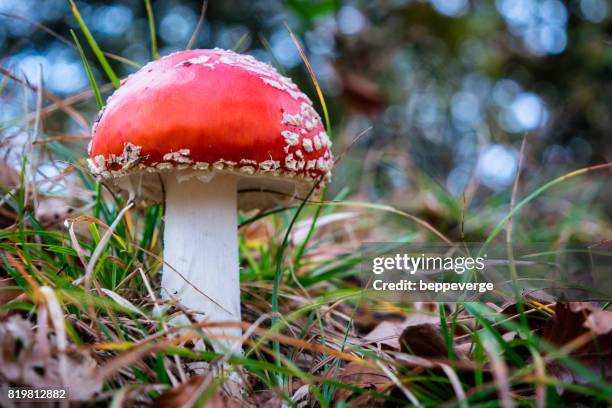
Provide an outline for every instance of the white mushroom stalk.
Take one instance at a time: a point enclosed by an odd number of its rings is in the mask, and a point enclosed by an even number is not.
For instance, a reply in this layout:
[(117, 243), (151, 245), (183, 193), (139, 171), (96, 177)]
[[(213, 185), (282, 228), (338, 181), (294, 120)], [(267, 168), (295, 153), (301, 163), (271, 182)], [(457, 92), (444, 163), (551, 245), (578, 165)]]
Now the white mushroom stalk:
[[(190, 310), (199, 321), (222, 322), (236, 322), (241, 320), (237, 222), (237, 184), (235, 176), (218, 174), (207, 182), (194, 177), (182, 181), (175, 175), (171, 173), (164, 177), (164, 182), (166, 197), (164, 239), (164, 263), (162, 279), (162, 296), (167, 299), (177, 300), (183, 307)], [(231, 346), (235, 351), (239, 351), (240, 345), (241, 329), (236, 327), (224, 327), (204, 330), (209, 336), (212, 345), (217, 351), (224, 352)]]

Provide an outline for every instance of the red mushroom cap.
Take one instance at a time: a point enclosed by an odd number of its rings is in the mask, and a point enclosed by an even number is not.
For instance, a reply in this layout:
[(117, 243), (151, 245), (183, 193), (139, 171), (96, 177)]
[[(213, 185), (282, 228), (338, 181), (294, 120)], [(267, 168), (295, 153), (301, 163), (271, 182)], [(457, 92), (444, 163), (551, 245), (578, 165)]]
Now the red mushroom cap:
[(309, 98), (288, 78), (281, 75), (272, 67), (250, 56), (219, 49), (207, 50), (192, 50), (175, 53), (148, 64), (123, 82), (121, 87), (110, 97), (93, 127), (89, 165), (92, 173), (102, 178), (110, 179), (131, 174), (173, 169), (206, 172), (224, 171), (251, 177), (276, 177), (292, 179), (296, 182), (311, 184), (321, 176), (329, 174), (333, 163), (331, 143)]

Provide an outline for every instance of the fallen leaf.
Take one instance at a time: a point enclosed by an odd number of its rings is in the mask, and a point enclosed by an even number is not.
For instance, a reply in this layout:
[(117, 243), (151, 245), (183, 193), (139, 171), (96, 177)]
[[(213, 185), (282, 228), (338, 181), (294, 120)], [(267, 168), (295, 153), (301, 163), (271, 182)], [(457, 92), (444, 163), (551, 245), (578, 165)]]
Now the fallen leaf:
[(254, 395), (255, 402), (255, 406), (259, 408), (282, 408), (283, 404), (282, 400), (277, 393), (269, 390), (265, 390)]
[[(548, 314), (541, 310), (535, 310), (534, 306), (527, 302), (523, 304), (525, 312), (530, 311), (526, 316), (528, 325), (531, 330), (539, 330), (543, 328), (549, 317)], [(499, 313), (509, 317), (511, 322), (520, 323), (520, 317), (518, 312), (518, 308), (515, 302), (511, 302), (502, 306), (502, 308)], [(501, 331), (509, 331), (509, 329), (505, 329), (503, 325), (499, 327)]]
[(87, 352), (72, 350), (66, 352), (65, 359), (67, 367), (65, 384), (61, 384), (60, 366), (57, 346), (54, 342), (55, 336), (51, 336), (50, 344), (42, 344), (41, 339), (47, 339), (47, 335), (37, 338), (33, 335), (36, 331), (31, 323), (18, 315), (12, 315), (5, 321), (0, 323), (0, 383), (9, 383), (15, 386), (49, 388), (68, 387), (68, 398), (73, 401), (84, 401), (93, 399), (102, 389), (102, 382), (97, 375), (97, 363)]
[[(555, 315), (548, 320), (544, 328), (543, 339), (559, 347), (563, 347), (580, 336), (590, 333), (591, 337), (588, 342), (577, 349), (572, 351), (570, 355), (579, 361), (599, 376), (603, 374), (606, 378), (612, 376), (612, 312), (603, 310), (589, 303), (574, 302), (570, 303), (560, 302), (555, 306)], [(559, 363), (553, 362), (548, 366), (549, 371), (558, 378), (568, 382), (585, 383), (586, 379), (582, 378)]]
[(399, 342), (399, 338), (404, 328), (403, 322), (384, 321), (379, 324), (369, 333), (363, 337), (364, 344), (373, 343), (389, 346), (394, 349), (399, 349), (400, 345)]
[(220, 393), (217, 393), (208, 403), (206, 406), (208, 408), (242, 408), (245, 406), (241, 402), (235, 398), (229, 398), (224, 396)]
[(590, 330), (596, 335), (608, 335), (612, 330), (612, 312), (600, 309), (590, 303), (576, 302), (567, 303), (563, 302), (558, 302), (555, 307), (555, 314), (547, 321), (544, 331), (543, 338), (554, 344), (563, 345), (574, 339), (580, 335)]
[[(206, 376), (194, 376), (184, 383), (165, 391), (153, 401), (153, 408), (185, 408), (193, 406), (194, 402), (194, 398), (198, 397), (197, 393), (202, 392), (201, 387), (206, 379)], [(238, 408), (243, 405), (235, 398), (229, 398), (218, 392), (206, 404), (206, 408)]]
[(448, 357), (448, 352), (446, 344), (441, 332), (440, 326), (429, 323), (408, 326), (402, 333), (400, 337), (400, 347), (403, 352), (422, 357)]
[(293, 402), (297, 404), (299, 407), (308, 406), (310, 394), (310, 385), (308, 384), (304, 384), (297, 388), (297, 389), (294, 393), (291, 398)]
[[(375, 391), (379, 393), (384, 393), (390, 390), (393, 384), (389, 378), (379, 369), (353, 362), (351, 362), (344, 367), (340, 373), (335, 378), (342, 383), (354, 385), (365, 390)], [(347, 401), (351, 400), (351, 405), (358, 406), (365, 406), (369, 407), (382, 406), (382, 401), (368, 393), (359, 395), (351, 399), (354, 393), (350, 390), (341, 388), (337, 388), (334, 394), (334, 401)]]
[(205, 376), (194, 376), (186, 382), (175, 387), (167, 390), (154, 400), (153, 407), (157, 408), (174, 407), (178, 408), (185, 406), (190, 402), (193, 397), (193, 395), (198, 389), (204, 380)]
[(427, 323), (435, 323), (439, 321), (439, 317), (426, 314), (418, 313), (412, 313), (402, 321), (383, 321), (376, 326), (372, 331), (363, 337), (364, 343), (375, 343), (387, 346), (397, 350), (401, 349), (399, 340), (402, 333), (407, 327)]

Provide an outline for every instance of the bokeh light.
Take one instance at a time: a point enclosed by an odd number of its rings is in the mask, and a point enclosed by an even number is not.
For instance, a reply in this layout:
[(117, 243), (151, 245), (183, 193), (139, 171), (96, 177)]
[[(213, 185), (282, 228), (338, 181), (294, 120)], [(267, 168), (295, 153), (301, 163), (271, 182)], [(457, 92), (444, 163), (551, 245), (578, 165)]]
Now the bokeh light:
[[(194, 48), (220, 47), (246, 53), (276, 66), (310, 94), (319, 112), (321, 107), (301, 57), (284, 23), (288, 24), (300, 39), (327, 100), (337, 137), (344, 143), (370, 125), (373, 129), (354, 148), (354, 158), (346, 158), (374, 175), (362, 186), (380, 196), (411, 191), (417, 178), (408, 162), (412, 160), (456, 197), (463, 193), (472, 179), (494, 190), (504, 189), (515, 173), (516, 143), (524, 133), (550, 145), (538, 152), (543, 163), (568, 166), (572, 163), (587, 164), (600, 153), (593, 143), (592, 129), (598, 125), (604, 130), (612, 120), (605, 100), (598, 101), (587, 88), (590, 79), (606, 73), (601, 67), (606, 55), (606, 40), (585, 43), (579, 29), (604, 31), (609, 21), (610, 4), (605, 0), (578, 0), (568, 3), (557, 0), (501, 0), (479, 3), (462, 0), (395, 1), (377, 5), (356, 1), (345, 1), (310, 9), (308, 13), (293, 3), (262, 1), (239, 2), (241, 10), (211, 2), (205, 23), (195, 38)], [(45, 89), (61, 98), (89, 88), (87, 75), (67, 29), (73, 28), (81, 40), (99, 85), (109, 81), (93, 55), (65, 1), (0, 0), (0, 12), (20, 16), (49, 26), (67, 41), (60, 40), (27, 22), (0, 13), (0, 50), (5, 54), (1, 66), (36, 86), (41, 68)], [(152, 58), (147, 15), (142, 2), (109, 2), (82, 0), (76, 3), (102, 49), (133, 61), (129, 65), (108, 57), (119, 77), (125, 77)], [(160, 55), (183, 50), (191, 38), (198, 21), (201, 4), (153, 0)], [(593, 51), (593, 71), (575, 79), (575, 89), (586, 89), (572, 99), (590, 103), (590, 109), (577, 109), (585, 114), (566, 128), (556, 126), (566, 104), (565, 90), (548, 78), (558, 59), (570, 54), (582, 57)], [(17, 126), (23, 112), (23, 88), (10, 81), (0, 95), (0, 118), (6, 128)], [(84, 131), (71, 120), (53, 126), (75, 133)], [(365, 157), (370, 149), (381, 149), (385, 164)], [(337, 180), (350, 180), (349, 175), (338, 174)], [(28, 107), (32, 110), (33, 98), (28, 98)], [(371, 189), (366, 183), (381, 184)], [(95, 115), (95, 105), (87, 107)]]
[(498, 144), (493, 144), (481, 150), (478, 160), (476, 174), (481, 183), (490, 188), (497, 190), (505, 188), (512, 183), (516, 174), (518, 158), (517, 152), (509, 147)]
[(567, 26), (568, 13), (565, 5), (558, 0), (496, 0), (497, 7), (511, 30), (515, 35), (521, 37), (526, 47), (533, 53), (537, 55), (552, 54), (559, 54), (567, 47)]

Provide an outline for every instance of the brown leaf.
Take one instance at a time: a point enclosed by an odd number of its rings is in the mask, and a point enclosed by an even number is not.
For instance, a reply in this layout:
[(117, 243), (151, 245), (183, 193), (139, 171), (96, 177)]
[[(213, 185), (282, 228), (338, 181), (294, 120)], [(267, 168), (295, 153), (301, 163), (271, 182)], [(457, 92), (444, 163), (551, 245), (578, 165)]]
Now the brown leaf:
[(363, 337), (364, 343), (375, 343), (388, 346), (394, 349), (400, 349), (399, 338), (404, 328), (403, 322), (388, 321), (384, 321), (379, 324), (369, 333)]
[[(201, 390), (200, 388), (206, 379), (206, 376), (194, 376), (186, 382), (164, 392), (154, 400), (153, 407), (158, 408), (173, 408), (190, 407), (194, 404), (194, 399)], [(206, 408), (238, 408), (242, 406), (240, 402), (236, 399), (227, 397), (217, 392), (206, 404)]]
[(59, 358), (56, 345), (52, 342), (55, 337), (51, 337), (50, 344), (43, 344), (42, 339), (46, 340), (47, 336), (34, 337), (34, 329), (32, 324), (18, 315), (13, 315), (5, 321), (0, 323), (0, 383), (9, 383), (16, 386), (50, 388), (67, 387), (70, 400), (77, 401), (91, 400), (102, 390), (102, 383), (96, 374), (97, 368), (97, 362), (85, 351), (70, 351), (66, 353), (67, 374), (66, 383), (62, 384)]
[(420, 313), (412, 313), (406, 317), (403, 321), (383, 321), (376, 326), (372, 331), (363, 337), (363, 340), (367, 343), (375, 343), (382, 344), (397, 350), (400, 350), (400, 336), (407, 327), (427, 323), (435, 323), (439, 321), (438, 317)]
[[(589, 368), (595, 373), (599, 374), (603, 373), (607, 377), (612, 376), (612, 312), (602, 310), (592, 304), (576, 302), (570, 303), (558, 302), (555, 308), (555, 315), (548, 320), (544, 328), (543, 339), (555, 345), (562, 347), (581, 336), (590, 335), (587, 343), (572, 351), (571, 356), (577, 359), (584, 365)], [(585, 380), (558, 363), (552, 363), (549, 367), (550, 372), (557, 377), (570, 382), (584, 383)]]
[[(530, 330), (538, 330), (543, 328), (545, 324), (548, 319), (548, 314), (540, 310), (536, 310), (526, 314), (527, 322)], [(499, 313), (505, 315), (509, 317), (511, 321), (518, 323), (520, 319), (517, 306), (515, 302), (504, 304), (499, 312)], [(534, 309), (533, 305), (527, 302), (522, 305), (525, 312), (526, 312)], [(503, 326), (500, 326), (500, 330), (504, 331), (505, 330)]]
[(545, 326), (543, 338), (554, 344), (563, 345), (574, 339), (580, 335), (590, 330), (596, 335), (608, 335), (612, 329), (612, 312), (602, 310), (595, 306), (589, 303), (577, 302), (565, 303), (567, 302), (559, 302), (555, 307), (555, 315), (548, 320)]
[[(374, 368), (357, 363), (351, 362), (345, 366), (341, 372), (336, 377), (340, 382), (357, 386), (365, 390), (369, 390), (383, 393), (389, 390), (393, 384), (389, 378), (378, 368)], [(373, 407), (377, 404), (382, 405), (380, 400), (369, 394), (363, 394), (351, 401), (356, 406), (364, 406)], [(350, 390), (339, 388), (334, 393), (334, 401), (348, 401), (354, 393)]]
[(272, 391), (268, 390), (263, 391), (258, 393), (254, 396), (255, 401), (255, 405), (259, 408), (282, 408), (282, 400), (280, 396), (276, 393)]
[(400, 337), (400, 347), (402, 351), (422, 357), (448, 357), (448, 352), (445, 341), (441, 332), (440, 326), (428, 323), (424, 323), (407, 327), (402, 333)]
[[(400, 322), (404, 317), (398, 313), (392, 314), (389, 313), (384, 315), (371, 309), (365, 301), (362, 301), (357, 307), (359, 311), (355, 316), (353, 322), (356, 329), (361, 333), (367, 333), (371, 331), (382, 321), (387, 321), (391, 320)], [(353, 309), (346, 305), (339, 305), (339, 310), (346, 314), (351, 314)]]
[(238, 399), (234, 398), (230, 398), (225, 396), (218, 392), (206, 405), (207, 408), (240, 408), (244, 406)]
[(185, 383), (181, 384), (178, 386), (165, 391), (153, 401), (153, 407), (159, 408), (168, 407), (182, 407), (189, 403), (194, 394), (198, 389), (204, 380), (204, 376), (194, 376)]

